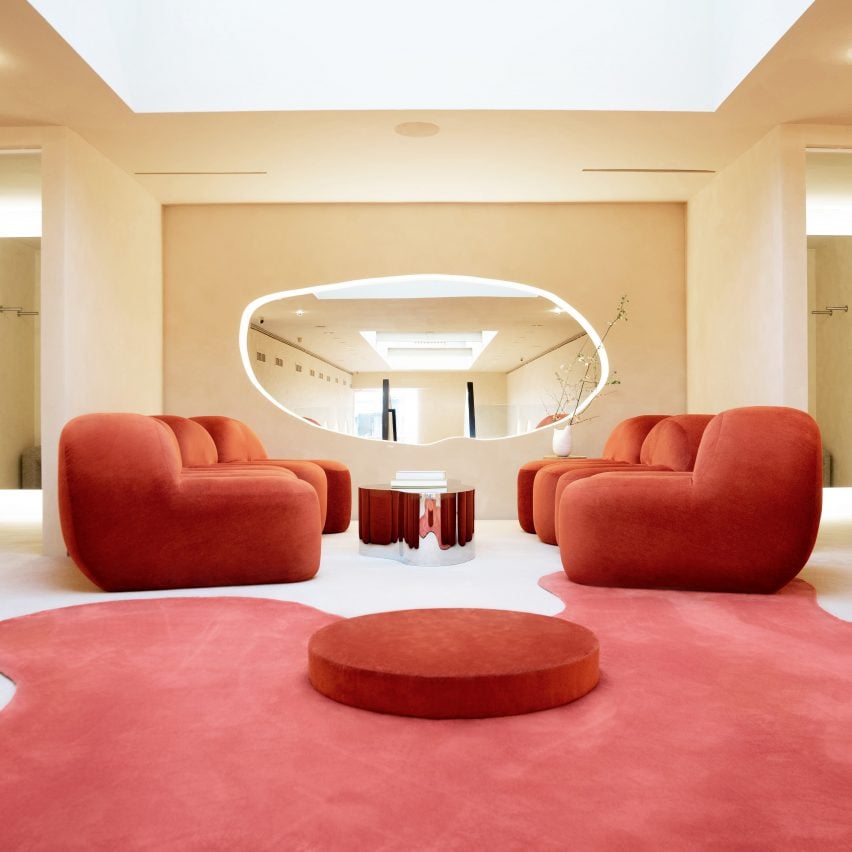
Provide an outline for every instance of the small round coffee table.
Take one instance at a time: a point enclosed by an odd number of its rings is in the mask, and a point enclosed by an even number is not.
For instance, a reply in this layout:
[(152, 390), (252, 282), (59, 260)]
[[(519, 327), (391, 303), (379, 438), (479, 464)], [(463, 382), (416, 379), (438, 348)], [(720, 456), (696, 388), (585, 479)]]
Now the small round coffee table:
[(393, 559), (409, 565), (434, 566), (452, 565), (470, 561), (475, 555), (473, 540), (475, 488), (450, 479), (446, 487), (435, 489), (428, 487), (401, 489), (382, 484), (359, 487), (359, 551), (362, 555)]

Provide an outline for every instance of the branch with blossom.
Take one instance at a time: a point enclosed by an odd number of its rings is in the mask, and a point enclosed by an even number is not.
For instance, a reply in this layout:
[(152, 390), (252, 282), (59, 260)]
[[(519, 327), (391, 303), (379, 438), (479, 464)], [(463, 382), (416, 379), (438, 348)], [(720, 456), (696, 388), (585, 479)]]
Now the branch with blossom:
[[(587, 334), (574, 360), (561, 365), (555, 374), (559, 389), (558, 393), (552, 393), (551, 397), (555, 403), (551, 419), (558, 420), (565, 425), (572, 425), (585, 419), (579, 416), (589, 409), (578, 412), (580, 406), (600, 381), (600, 351), (610, 331), (620, 321), (627, 321), (627, 305), (630, 299), (622, 294), (617, 305), (615, 316), (608, 322), (599, 344), (589, 351), (591, 341)], [(622, 383), (614, 370), (607, 379), (605, 387)]]

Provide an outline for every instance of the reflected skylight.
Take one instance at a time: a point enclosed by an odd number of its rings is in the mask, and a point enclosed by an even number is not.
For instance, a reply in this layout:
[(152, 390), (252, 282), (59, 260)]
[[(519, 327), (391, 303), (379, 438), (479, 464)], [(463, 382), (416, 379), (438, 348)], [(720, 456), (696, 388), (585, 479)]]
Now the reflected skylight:
[(496, 335), (497, 331), (483, 330), (467, 332), (429, 332), (417, 333), (361, 331), (361, 335), (388, 365), (392, 370), (423, 371), (470, 370), (483, 351)]
[(813, 0), (560, 0), (464, 0), (401, 3), (396, 0), (314, 0), (310, 4), (283, 0), (244, 0), (212, 3), (207, 0), (29, 0), (40, 13), (135, 112), (187, 112), (210, 111), (482, 109), (714, 111), (810, 5)]

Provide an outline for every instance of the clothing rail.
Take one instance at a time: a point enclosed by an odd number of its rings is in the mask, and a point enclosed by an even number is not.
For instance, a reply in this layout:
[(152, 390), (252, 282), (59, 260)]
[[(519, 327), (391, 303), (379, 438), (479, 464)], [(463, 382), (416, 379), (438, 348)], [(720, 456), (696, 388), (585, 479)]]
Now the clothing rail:
[(17, 306), (18, 307), (6, 306), (0, 305), (0, 313), (13, 312), (19, 317), (24, 316), (35, 316), (40, 315), (38, 311), (25, 310), (21, 307)]
[(823, 309), (816, 309), (811, 311), (811, 314), (820, 315), (826, 315), (833, 316), (834, 312), (848, 312), (848, 305), (844, 305), (840, 306), (827, 306)]

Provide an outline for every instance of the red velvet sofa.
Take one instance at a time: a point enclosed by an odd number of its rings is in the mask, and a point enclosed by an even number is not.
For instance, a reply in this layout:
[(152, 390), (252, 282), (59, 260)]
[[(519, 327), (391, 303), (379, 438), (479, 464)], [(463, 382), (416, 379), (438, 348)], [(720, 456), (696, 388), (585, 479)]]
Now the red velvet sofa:
[(572, 581), (589, 585), (662, 588), (724, 592), (774, 593), (803, 569), (815, 543), (821, 512), (822, 486), (822, 451), (819, 430), (812, 418), (802, 411), (781, 407), (756, 407), (727, 410), (713, 418), (702, 436), (693, 472), (630, 474), (608, 472), (573, 482), (564, 489), (557, 510), (560, 553), (564, 570)]
[[(218, 462), (270, 466), (280, 466), (295, 472), (297, 476), (313, 483), (320, 495), (323, 515), (323, 533), (336, 533), (345, 531), (351, 522), (352, 498), (351, 475), (347, 467), (339, 461), (326, 459), (294, 460), (269, 458), (263, 445), (256, 433), (245, 422), (222, 416), (202, 416), (191, 418), (209, 433), (215, 444)], [(325, 494), (317, 474), (317, 468), (324, 474), (326, 485)]]
[(174, 433), (179, 445), (184, 467), (194, 471), (209, 470), (235, 471), (240, 470), (256, 470), (262, 467), (273, 469), (277, 468), (289, 470), (298, 478), (310, 484), (317, 493), (320, 506), (321, 519), (324, 525), (327, 519), (327, 481), (325, 473), (320, 466), (309, 461), (299, 460), (261, 465), (255, 462), (235, 463), (220, 462), (216, 445), (208, 431), (199, 423), (191, 419), (174, 415), (157, 415), (156, 419), (160, 420), (168, 425)]
[(290, 582), (311, 579), (319, 568), (322, 526), (317, 491), (290, 471), (275, 467), (231, 470), (185, 468), (174, 432), (161, 420), (138, 414), (111, 413), (86, 415), (72, 419), (61, 432), (59, 448), (59, 507), (62, 532), (70, 556), (85, 575), (105, 591), (119, 591)]
[(588, 459), (575, 458), (561, 460), (553, 457), (531, 460), (520, 467), (517, 477), (517, 509), (519, 522), (523, 530), (530, 533), (535, 533), (533, 513), (533, 490), (535, 477), (542, 468), (554, 464), (565, 464), (578, 467), (595, 466), (601, 464), (634, 464), (639, 462), (642, 444), (652, 428), (669, 415), (641, 415), (624, 420), (615, 427), (605, 443), (601, 457)]
[(713, 415), (683, 414), (663, 418), (649, 431), (640, 449), (638, 464), (620, 462), (614, 465), (599, 461), (594, 464), (579, 465), (568, 460), (543, 467), (535, 476), (533, 487), (533, 515), (535, 531), (541, 540), (550, 544), (558, 544), (558, 534), (556, 522), (556, 510), (562, 492), (567, 485), (580, 479), (606, 472), (692, 471), (694, 465), (701, 437)]

